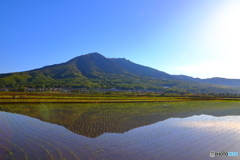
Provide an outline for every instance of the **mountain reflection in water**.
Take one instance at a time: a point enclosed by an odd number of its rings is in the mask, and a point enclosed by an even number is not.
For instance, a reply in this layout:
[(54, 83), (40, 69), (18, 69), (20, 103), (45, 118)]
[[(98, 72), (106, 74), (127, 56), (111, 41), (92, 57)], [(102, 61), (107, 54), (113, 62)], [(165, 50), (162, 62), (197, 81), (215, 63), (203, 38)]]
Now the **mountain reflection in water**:
[(93, 138), (97, 137), (104, 133), (123, 133), (135, 128), (147, 125), (173, 117), (188, 117), (194, 115), (207, 114), (217, 116), (240, 114), (238, 107), (240, 103), (236, 102), (229, 103), (223, 102), (171, 102), (167, 103), (150, 103), (106, 104), (15, 104), (11, 105), (11, 104), (0, 105), (0, 111), (4, 111), (8, 112), (21, 114), (25, 115), (42, 120), (43, 121), (63, 126), (69, 130), (80, 135)]
[[(42, 104), (38, 105), (32, 104), (1, 105), (0, 120), (0, 159), (35, 159), (41, 157), (40, 159), (143, 159), (210, 159), (209, 152), (212, 151), (221, 152), (219, 151), (237, 152), (240, 147), (239, 143), (240, 139), (240, 116), (236, 116), (240, 113), (238, 102), (182, 102), (180, 103), (158, 103), (136, 104), (63, 104)], [(227, 157), (218, 157), (218, 159), (225, 158)]]

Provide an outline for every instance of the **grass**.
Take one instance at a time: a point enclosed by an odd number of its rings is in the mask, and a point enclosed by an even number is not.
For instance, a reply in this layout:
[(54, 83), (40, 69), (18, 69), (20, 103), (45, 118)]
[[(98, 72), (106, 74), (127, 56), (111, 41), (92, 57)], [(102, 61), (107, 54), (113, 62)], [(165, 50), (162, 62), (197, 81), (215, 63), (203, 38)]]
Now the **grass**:
[(178, 96), (170, 97), (160, 96), (156, 94), (150, 95), (125, 94), (101, 94), (103, 93), (95, 94), (77, 94), (55, 93), (41, 93), (27, 92), (29, 93), (21, 92), (0, 92), (0, 103), (45, 103), (43, 102), (50, 103), (118, 103), (139, 102), (169, 102), (182, 101), (203, 100), (218, 100), (223, 98), (217, 97), (207, 97), (201, 96), (197, 97), (185, 96)]

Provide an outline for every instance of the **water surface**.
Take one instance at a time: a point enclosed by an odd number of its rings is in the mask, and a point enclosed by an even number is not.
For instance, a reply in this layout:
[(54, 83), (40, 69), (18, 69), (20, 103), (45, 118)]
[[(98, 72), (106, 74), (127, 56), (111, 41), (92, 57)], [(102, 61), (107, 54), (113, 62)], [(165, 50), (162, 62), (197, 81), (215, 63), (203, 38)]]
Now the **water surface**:
[[(214, 159), (209, 156), (210, 151), (215, 151), (240, 152), (240, 115), (240, 103), (236, 102), (222, 102), (201, 101), (197, 102), (153, 103), (107, 104), (12, 104), (0, 105), (0, 159)], [(218, 159), (239, 159), (239, 157), (214, 157)]]

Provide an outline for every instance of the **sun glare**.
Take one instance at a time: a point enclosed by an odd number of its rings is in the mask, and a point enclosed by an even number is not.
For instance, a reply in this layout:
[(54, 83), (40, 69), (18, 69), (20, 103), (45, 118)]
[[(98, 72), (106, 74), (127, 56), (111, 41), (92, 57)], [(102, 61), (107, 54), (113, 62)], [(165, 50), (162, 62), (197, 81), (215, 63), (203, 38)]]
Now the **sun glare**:
[(240, 38), (240, 9), (239, 11), (240, 5), (240, 1), (227, 1), (229, 2), (223, 4), (215, 9), (209, 17), (205, 23), (205, 26), (203, 27), (204, 31), (203, 32), (204, 38), (207, 43), (208, 47), (211, 48), (216, 51), (215, 54), (223, 56), (237, 56), (240, 50), (239, 44)]
[(214, 9), (211, 12), (204, 22), (200, 29), (198, 39), (198, 45), (201, 45), (203, 49), (203, 53), (197, 53), (204, 55), (204, 58), (198, 61), (198, 63), (186, 66), (174, 66), (175, 70), (179, 73), (193, 76), (198, 77), (197, 75), (201, 74), (203, 76), (199, 78), (223, 77), (228, 78), (240, 78), (240, 77), (236, 75), (236, 69), (240, 68), (239, 62), (240, 54), (240, 44), (239, 46), (240, 38), (240, 1), (235, 0), (231, 0), (218, 6)]

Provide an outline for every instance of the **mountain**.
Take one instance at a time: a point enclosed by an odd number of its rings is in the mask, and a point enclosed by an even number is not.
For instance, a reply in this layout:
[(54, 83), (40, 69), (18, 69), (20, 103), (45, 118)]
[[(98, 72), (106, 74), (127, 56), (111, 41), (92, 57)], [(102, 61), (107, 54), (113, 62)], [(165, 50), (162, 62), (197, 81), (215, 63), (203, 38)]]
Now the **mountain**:
[(178, 78), (176, 79), (192, 82), (192, 81), (199, 82), (208, 83), (220, 85), (224, 85), (233, 86), (240, 87), (240, 79), (229, 79), (218, 77), (209, 78), (205, 79), (195, 78), (189, 76), (181, 75), (173, 75), (173, 77)]
[(166, 92), (237, 92), (240, 90), (232, 87), (214, 84), (185, 76), (173, 76), (164, 72), (145, 66), (137, 64), (123, 58), (107, 58), (96, 52), (76, 57), (64, 63), (46, 66), (41, 68), (23, 72), (0, 74), (0, 87), (14, 88), (17, 89), (26, 87), (31, 88), (42, 88), (51, 87), (70, 88), (68, 87), (77, 88), (87, 88), (91, 89), (102, 88), (110, 88), (138, 90), (156, 90)]
[[(91, 53), (89, 54), (83, 55), (72, 59), (65, 63), (43, 67), (43, 68), (33, 70), (26, 72), (31, 75), (35, 75), (32, 73), (38, 73), (39, 71), (45, 76), (47, 76), (56, 79), (68, 78), (79, 77), (95, 78), (100, 76), (100, 78), (102, 74), (113, 74), (132, 75), (143, 76), (155, 78), (168, 78), (172, 79), (174, 78), (170, 75), (164, 72), (159, 71), (155, 69), (136, 64), (123, 58), (107, 58), (98, 53)], [(2, 77), (1, 74), (0, 77)]]
[(79, 71), (81, 71), (83, 75), (89, 78), (93, 76), (94, 77), (95, 77), (99, 74), (97, 73), (112, 74), (133, 75), (143, 76), (157, 78), (164, 78), (162, 77), (168, 78), (172, 78), (172, 76), (164, 72), (159, 71), (151, 68), (136, 64), (123, 58), (107, 58), (98, 53), (91, 53), (89, 54), (77, 57), (67, 62), (67, 64), (75, 65)]

